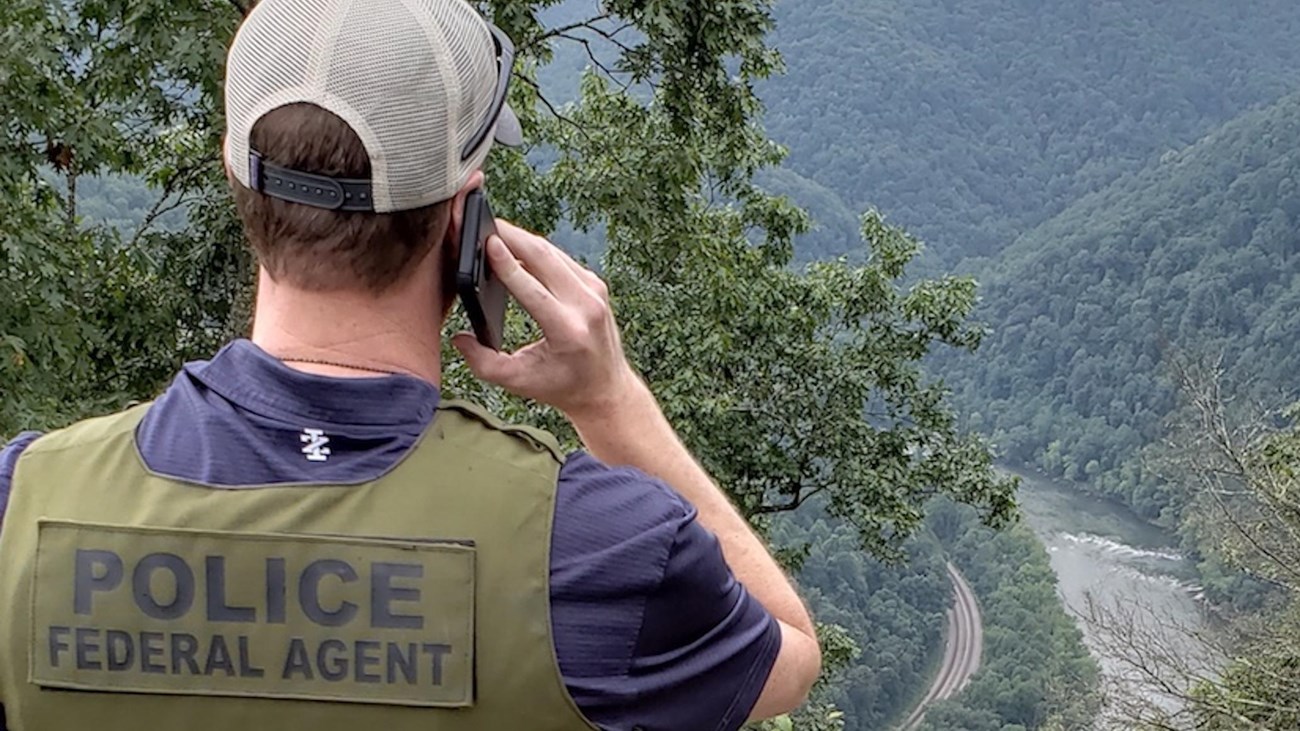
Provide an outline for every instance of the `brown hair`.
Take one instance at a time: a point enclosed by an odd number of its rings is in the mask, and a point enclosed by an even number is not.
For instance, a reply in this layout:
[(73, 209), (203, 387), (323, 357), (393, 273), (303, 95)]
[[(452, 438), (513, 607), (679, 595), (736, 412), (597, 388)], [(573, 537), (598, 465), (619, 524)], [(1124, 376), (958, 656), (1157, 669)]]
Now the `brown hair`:
[[(450, 220), (451, 203), (446, 201), (417, 209), (386, 214), (332, 211), (285, 201), (260, 194), (236, 182), (232, 182), (235, 204), (257, 258), (273, 279), (312, 291), (365, 290), (376, 294), (403, 282), (443, 237)], [(315, 105), (299, 103), (279, 108), (262, 117), (252, 128), (250, 144), (270, 162), (304, 172), (343, 178), (371, 178), (370, 158), (362, 141), (341, 118)]]

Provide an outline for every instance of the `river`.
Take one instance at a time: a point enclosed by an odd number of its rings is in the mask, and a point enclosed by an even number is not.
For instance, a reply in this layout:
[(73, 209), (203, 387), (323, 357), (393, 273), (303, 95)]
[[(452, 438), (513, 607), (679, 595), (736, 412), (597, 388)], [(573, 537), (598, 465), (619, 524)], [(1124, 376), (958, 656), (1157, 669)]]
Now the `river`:
[[(1207, 623), (1191, 563), (1179, 553), (1172, 537), (1114, 502), (1091, 497), (1030, 472), (1014, 472), (1023, 479), (1019, 499), (1025, 521), (1046, 545), (1058, 582), (1058, 591), (1068, 612), (1076, 617), (1087, 645), (1101, 666), (1104, 690), (1108, 693), (1108, 713), (1113, 719), (1102, 728), (1125, 728), (1125, 722), (1113, 720), (1127, 707), (1147, 704), (1175, 715), (1181, 704), (1150, 686), (1131, 663), (1132, 653), (1124, 649), (1136, 634), (1144, 645), (1160, 648), (1157, 653), (1148, 652), (1143, 662), (1165, 665), (1166, 673), (1182, 664), (1197, 672), (1204, 672), (1209, 664), (1199, 644), (1190, 640), (1191, 633), (1206, 631)], [(1106, 621), (1096, 622), (1100, 607)], [(1116, 627), (1119, 631), (1104, 630), (1104, 623)]]

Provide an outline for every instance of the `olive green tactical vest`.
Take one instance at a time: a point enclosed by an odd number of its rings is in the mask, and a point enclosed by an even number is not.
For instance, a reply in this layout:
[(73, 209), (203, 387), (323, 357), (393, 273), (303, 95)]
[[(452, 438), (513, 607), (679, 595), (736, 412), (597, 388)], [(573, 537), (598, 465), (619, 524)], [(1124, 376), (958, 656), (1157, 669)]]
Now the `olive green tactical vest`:
[(445, 402), (420, 442), (398, 466), (374, 482), (349, 486), (282, 486), (218, 490), (150, 474), (138, 453), (133, 435), (148, 406), (80, 424), (37, 440), (18, 460), (0, 545), (0, 694), (10, 730), (189, 730), (571, 731), (591, 728), (567, 693), (556, 660), (550, 624), (549, 548), (560, 453), (552, 437), (532, 429), (504, 426), (476, 406)]

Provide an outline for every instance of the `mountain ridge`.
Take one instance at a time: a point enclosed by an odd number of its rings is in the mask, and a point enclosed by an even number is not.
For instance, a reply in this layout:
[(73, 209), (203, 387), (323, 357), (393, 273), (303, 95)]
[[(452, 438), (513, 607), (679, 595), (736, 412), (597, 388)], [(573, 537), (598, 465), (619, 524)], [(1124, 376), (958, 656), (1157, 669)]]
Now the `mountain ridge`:
[(1159, 440), (1176, 403), (1171, 389), (1161, 365), (1172, 352), (1211, 357), (1223, 354), (1228, 368), (1246, 371), (1287, 398), (1299, 389), (1300, 358), (1290, 336), (1300, 328), (1300, 95), (1296, 93), (1237, 117), (1184, 149), (1171, 153), (1087, 196), (1011, 244), (987, 269), (978, 316), (994, 329), (975, 358), (941, 358), (939, 364), (975, 427), (990, 431), (1012, 459), (1036, 465), (1051, 475), (1093, 484), (1103, 492), (1121, 497), (1146, 517), (1156, 519), (1178, 502), (1140, 462), (1140, 449)]
[[(1080, 198), (1167, 151), (1190, 143), (1252, 106), (1271, 102), (1300, 85), (1300, 53), (1292, 40), (1300, 31), (1300, 6), (1278, 0), (1247, 0), (1229, 7), (1209, 0), (1182, 3), (1175, 14), (1160, 2), (1074, 2), (1044, 8), (1016, 0), (874, 0), (868, 4), (839, 0), (812, 4), (783, 0), (776, 4), (777, 28), (771, 43), (785, 54), (788, 72), (760, 87), (768, 108), (764, 122), (773, 138), (791, 148), (787, 167), (839, 193), (851, 209), (878, 208), (928, 242), (939, 266), (952, 267), (965, 258), (990, 256)], [(834, 241), (809, 238), (810, 255), (837, 254)]]

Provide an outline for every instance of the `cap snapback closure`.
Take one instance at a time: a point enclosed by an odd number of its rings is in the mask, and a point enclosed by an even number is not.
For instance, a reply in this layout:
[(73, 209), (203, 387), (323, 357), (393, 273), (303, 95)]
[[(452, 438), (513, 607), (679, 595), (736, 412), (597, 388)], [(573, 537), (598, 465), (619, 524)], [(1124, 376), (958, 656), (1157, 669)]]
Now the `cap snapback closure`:
[(249, 151), (249, 180), (252, 189), (269, 196), (292, 202), (330, 210), (358, 212), (374, 212), (373, 190), (370, 180), (341, 179), (307, 173), (282, 167), (266, 161), (258, 151)]

